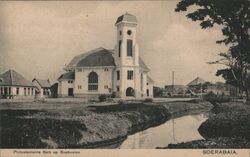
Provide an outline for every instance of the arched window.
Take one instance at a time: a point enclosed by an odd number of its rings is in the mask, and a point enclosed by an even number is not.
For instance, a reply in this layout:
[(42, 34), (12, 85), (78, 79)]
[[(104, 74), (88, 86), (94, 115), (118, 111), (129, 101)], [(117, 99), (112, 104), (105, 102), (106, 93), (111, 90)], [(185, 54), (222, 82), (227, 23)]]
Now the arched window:
[(97, 91), (98, 89), (98, 76), (96, 72), (91, 72), (88, 77), (88, 90), (91, 91)]

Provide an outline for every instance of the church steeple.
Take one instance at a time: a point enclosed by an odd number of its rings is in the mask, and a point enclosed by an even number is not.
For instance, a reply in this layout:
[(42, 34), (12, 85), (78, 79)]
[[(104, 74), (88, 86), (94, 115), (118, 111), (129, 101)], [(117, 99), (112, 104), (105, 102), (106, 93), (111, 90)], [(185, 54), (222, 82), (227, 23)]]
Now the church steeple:
[(127, 60), (133, 60), (133, 62), (129, 61), (130, 62), (129, 65), (132, 66), (138, 65), (138, 59), (139, 61), (138, 54), (138, 48), (136, 38), (136, 31), (137, 23), (138, 23), (137, 19), (134, 15), (127, 13), (125, 13), (117, 18), (117, 20), (115, 24), (117, 28), (117, 58), (120, 62), (118, 64), (124, 65), (128, 64)]
[(139, 50), (136, 38), (137, 33), (136, 32), (138, 22), (136, 17), (134, 15), (127, 13), (125, 13), (117, 18), (115, 25), (117, 28), (117, 40), (115, 56), (116, 64), (117, 68), (116, 69), (117, 78), (115, 84), (118, 90), (120, 97), (124, 97), (129, 96), (139, 97), (139, 75), (140, 77), (139, 70)]

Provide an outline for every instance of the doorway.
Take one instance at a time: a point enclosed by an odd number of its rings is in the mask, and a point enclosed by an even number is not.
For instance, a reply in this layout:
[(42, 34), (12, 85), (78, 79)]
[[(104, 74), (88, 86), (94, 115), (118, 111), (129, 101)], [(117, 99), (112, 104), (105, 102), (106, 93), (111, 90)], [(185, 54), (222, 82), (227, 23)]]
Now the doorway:
[(73, 93), (73, 88), (68, 88), (68, 96), (74, 96)]
[(130, 87), (128, 87), (126, 91), (126, 96), (131, 97), (135, 96), (134, 95), (134, 89)]

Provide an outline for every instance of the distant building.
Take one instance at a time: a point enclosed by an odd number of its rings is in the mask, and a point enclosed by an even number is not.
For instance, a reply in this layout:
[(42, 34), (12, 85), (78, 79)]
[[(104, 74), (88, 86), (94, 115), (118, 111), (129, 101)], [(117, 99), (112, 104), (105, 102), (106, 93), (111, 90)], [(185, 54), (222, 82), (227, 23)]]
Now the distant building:
[(206, 91), (206, 93), (212, 93), (216, 95), (221, 95), (230, 96), (237, 97), (238, 95), (238, 89), (235, 87), (231, 85), (225, 84), (227, 83), (218, 82), (217, 83), (208, 85)]
[(164, 92), (165, 95), (170, 95), (168, 96), (175, 95), (181, 95), (185, 94), (186, 90), (187, 90), (187, 86), (181, 85), (166, 85), (163, 92)]
[(35, 94), (35, 86), (29, 81), (20, 74), (14, 70), (9, 70), (2, 74), (0, 74), (0, 97), (3, 98), (34, 98)]
[(36, 90), (35, 92), (36, 98), (46, 98), (50, 97), (51, 93), (50, 89), (51, 85), (49, 80), (45, 80), (34, 78), (32, 81), (32, 83), (36, 86)]
[(216, 95), (234, 96), (236, 97), (238, 95), (238, 91), (237, 88), (231, 85), (225, 84), (227, 83), (219, 82), (213, 83), (206, 81), (203, 79), (199, 77), (198, 77), (194, 79), (194, 80), (187, 84), (188, 88), (187, 93), (190, 93), (192, 95), (198, 95), (212, 93)]
[(115, 24), (117, 33), (117, 39), (115, 48), (113, 50), (102, 48), (98, 48), (74, 57), (64, 70), (67, 71), (58, 78), (59, 83), (58, 86), (58, 97), (65, 97), (70, 96), (79, 97), (95, 97), (101, 94), (106, 94), (108, 95), (113, 94), (117, 97), (122, 98), (142, 98), (153, 97), (153, 80), (148, 75), (149, 69), (140, 57), (139, 46), (137, 42), (137, 30), (136, 30), (138, 22), (135, 16), (127, 13), (117, 18), (117, 20)]
[(206, 81), (203, 79), (199, 77), (195, 78), (195, 79), (186, 85), (189, 87), (199, 86), (205, 83)]

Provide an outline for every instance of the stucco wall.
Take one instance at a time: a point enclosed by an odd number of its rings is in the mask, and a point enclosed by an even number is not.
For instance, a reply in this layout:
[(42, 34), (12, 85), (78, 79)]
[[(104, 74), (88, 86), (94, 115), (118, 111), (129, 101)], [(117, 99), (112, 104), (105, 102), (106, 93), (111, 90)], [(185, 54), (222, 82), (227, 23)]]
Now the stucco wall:
[[(14, 97), (14, 99), (23, 98), (23, 99), (30, 98), (34, 98), (35, 94), (35, 88), (33, 87), (26, 87), (12, 86), (13, 87), (7, 87), (8, 94), (9, 92), (9, 88), (10, 88), (11, 92), (10, 90), (11, 95), (15, 96)], [(0, 90), (2, 89), (1, 88), (2, 88), (3, 91), (5, 87), (6, 86), (3, 86), (1, 87), (0, 86)], [(17, 96), (17, 94), (16, 91), (17, 93), (17, 88), (19, 88), (19, 92)], [(26, 88), (26, 94), (25, 96), (24, 89), (25, 88)], [(28, 93), (28, 89), (30, 89), (30, 93)], [(3, 95), (5, 94), (1, 94), (1, 92), (2, 91), (0, 91), (0, 95)], [(33, 93), (32, 91), (33, 88)]]
[(69, 80), (60, 80), (59, 82), (58, 91), (58, 97), (64, 97), (68, 96), (68, 88), (74, 88), (74, 83), (76, 81), (72, 80), (69, 81), (73, 81), (73, 83), (68, 83)]
[[(89, 69), (85, 68), (79, 71), (77, 69), (75, 72), (75, 80), (72, 85), (68, 83), (68, 80), (61, 80), (59, 83), (58, 91), (59, 97), (69, 96), (68, 95), (68, 88), (73, 88), (74, 90), (74, 96), (77, 97), (85, 97), (88, 95), (108, 94), (112, 94), (112, 90), (110, 92), (109, 87), (111, 90), (113, 87), (112, 80), (114, 79), (112, 78), (113, 68), (111, 67), (105, 67), (109, 70), (107, 71), (106, 72), (104, 67), (101, 68), (93, 68)], [(88, 75), (92, 72), (96, 72), (98, 76), (98, 90), (96, 91), (89, 91), (88, 88)]]

